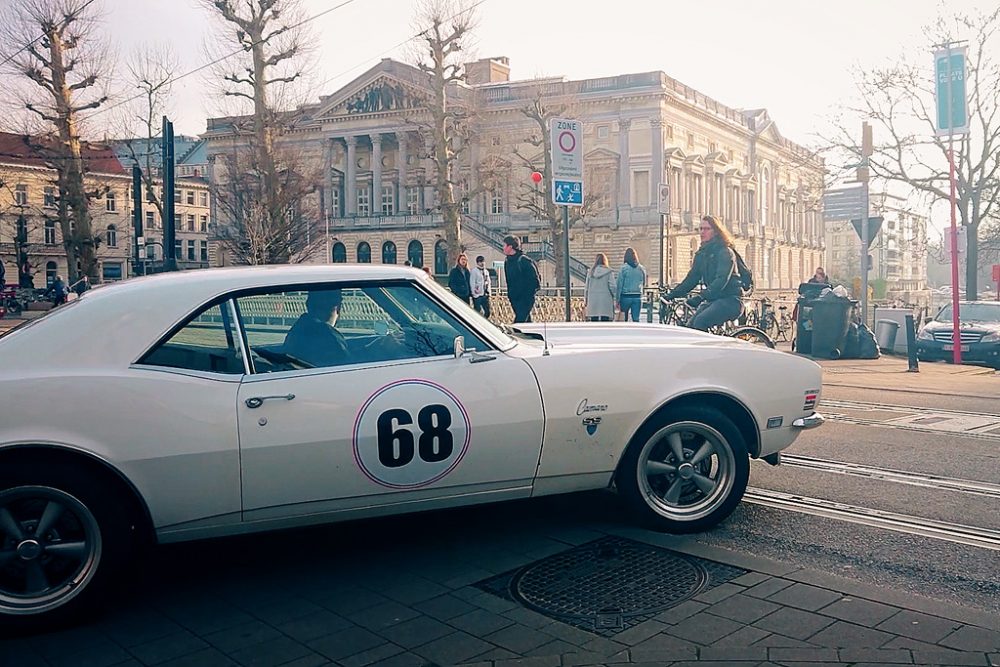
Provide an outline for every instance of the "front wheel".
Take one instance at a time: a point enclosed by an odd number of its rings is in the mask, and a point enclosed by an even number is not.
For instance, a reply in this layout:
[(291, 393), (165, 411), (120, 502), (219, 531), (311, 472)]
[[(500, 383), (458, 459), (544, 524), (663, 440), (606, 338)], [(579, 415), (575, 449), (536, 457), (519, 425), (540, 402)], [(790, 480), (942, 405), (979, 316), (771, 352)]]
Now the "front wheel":
[(127, 558), (130, 542), (128, 521), (120, 505), (101, 491), (100, 486), (89, 482), (67, 468), (55, 465), (47, 470), (13, 463), (0, 473), (0, 626), (0, 632), (44, 629), (73, 618), (94, 605), (113, 576)]
[(699, 532), (713, 527), (730, 515), (743, 497), (749, 478), (749, 458), (743, 437), (730, 419), (714, 408), (692, 406), (668, 411), (641, 429), (630, 443), (618, 471), (618, 487), (640, 519), (659, 530), (676, 533)]
[(737, 327), (729, 336), (758, 345), (763, 345), (771, 349), (775, 349), (775, 343), (771, 337), (762, 330), (751, 326)]

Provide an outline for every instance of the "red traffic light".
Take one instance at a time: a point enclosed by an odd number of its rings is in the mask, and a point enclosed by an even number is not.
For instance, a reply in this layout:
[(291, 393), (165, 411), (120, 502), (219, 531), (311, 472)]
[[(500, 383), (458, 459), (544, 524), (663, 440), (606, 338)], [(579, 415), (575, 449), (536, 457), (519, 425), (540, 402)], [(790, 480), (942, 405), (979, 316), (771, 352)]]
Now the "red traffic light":
[(532, 181), (536, 184), (540, 183), (543, 177), (541, 173), (537, 171), (533, 171), (535, 172), (532, 172), (531, 177)]

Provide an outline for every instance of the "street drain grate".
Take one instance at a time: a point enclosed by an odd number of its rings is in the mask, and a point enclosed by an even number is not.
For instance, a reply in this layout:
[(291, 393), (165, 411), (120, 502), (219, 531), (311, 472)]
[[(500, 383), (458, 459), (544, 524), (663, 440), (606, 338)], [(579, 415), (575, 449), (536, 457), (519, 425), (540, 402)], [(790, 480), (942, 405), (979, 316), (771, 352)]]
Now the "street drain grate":
[(516, 602), (546, 616), (602, 636), (612, 636), (647, 620), (687, 599), (746, 573), (741, 569), (619, 537), (604, 537), (475, 584), (481, 589), (508, 600)]

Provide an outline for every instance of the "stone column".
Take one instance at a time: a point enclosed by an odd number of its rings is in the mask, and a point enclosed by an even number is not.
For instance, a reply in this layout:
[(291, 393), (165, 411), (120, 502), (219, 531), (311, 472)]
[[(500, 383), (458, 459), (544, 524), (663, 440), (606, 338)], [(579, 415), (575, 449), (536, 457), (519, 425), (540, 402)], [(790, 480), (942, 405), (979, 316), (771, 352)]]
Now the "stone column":
[(396, 208), (398, 213), (409, 213), (407, 206), (407, 164), (408, 154), (407, 147), (407, 136), (405, 131), (399, 131), (395, 133), (398, 142), (397, 161), (398, 182), (397, 191), (397, 204)]
[(357, 137), (348, 135), (345, 139), (347, 151), (346, 162), (345, 189), (345, 211), (347, 216), (357, 216), (357, 194), (356, 189), (357, 185), (356, 181), (357, 177)]
[[(478, 187), (478, 181), (479, 143), (477, 139), (470, 139), (469, 154), (470, 167), (469, 176), (469, 187), (468, 192), (475, 192)], [(475, 215), (481, 213), (481, 204), (482, 198), (479, 194), (471, 197), (469, 202), (470, 210), (470, 214)]]
[(630, 181), (631, 177), (630, 164), (629, 141), (629, 135), (631, 124), (631, 120), (622, 118), (619, 122), (619, 188), (618, 209), (631, 208)]
[(370, 137), (372, 144), (371, 168), (372, 180), (371, 186), (372, 190), (371, 203), (371, 209), (372, 215), (382, 215), (382, 204), (381, 200), (382, 188), (382, 154), (381, 133), (372, 133)]
[(324, 220), (328, 220), (339, 213), (332, 208), (334, 186), (333, 181), (332, 168), (334, 148), (334, 140), (331, 138), (325, 141), (324, 150), (324, 186), (322, 208)]
[[(659, 116), (651, 119), (650, 124), (651, 128), (652, 178), (653, 202), (659, 204), (659, 185), (666, 182), (664, 175), (664, 153), (663, 120)], [(662, 238), (659, 237), (659, 228), (655, 229), (654, 233), (657, 239), (657, 266), (659, 270), (657, 277), (661, 275), (666, 279), (666, 267), (665, 262), (666, 250), (665, 245), (669, 227), (669, 218), (664, 223), (664, 233)]]

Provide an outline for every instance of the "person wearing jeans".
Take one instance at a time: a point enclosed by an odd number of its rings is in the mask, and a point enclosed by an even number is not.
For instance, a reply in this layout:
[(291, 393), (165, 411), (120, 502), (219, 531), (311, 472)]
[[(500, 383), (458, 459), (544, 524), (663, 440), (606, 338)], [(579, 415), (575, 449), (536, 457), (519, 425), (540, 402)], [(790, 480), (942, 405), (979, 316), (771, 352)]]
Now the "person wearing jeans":
[(616, 299), (625, 321), (639, 321), (642, 301), (642, 292), (647, 280), (646, 268), (638, 262), (636, 251), (630, 247), (625, 250), (624, 262), (618, 274)]

